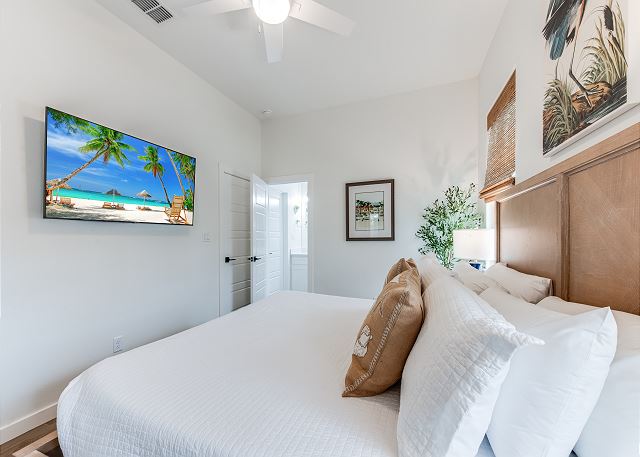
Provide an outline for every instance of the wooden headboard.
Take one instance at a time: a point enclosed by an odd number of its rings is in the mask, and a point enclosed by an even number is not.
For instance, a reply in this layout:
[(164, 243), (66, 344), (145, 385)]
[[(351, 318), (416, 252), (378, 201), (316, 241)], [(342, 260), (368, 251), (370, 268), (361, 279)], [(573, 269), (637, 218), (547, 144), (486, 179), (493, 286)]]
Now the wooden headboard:
[(503, 192), (486, 197), (485, 202), (496, 202), (498, 260), (522, 272), (552, 278), (556, 295), (566, 300), (640, 314), (640, 124), (636, 124), (599, 144)]

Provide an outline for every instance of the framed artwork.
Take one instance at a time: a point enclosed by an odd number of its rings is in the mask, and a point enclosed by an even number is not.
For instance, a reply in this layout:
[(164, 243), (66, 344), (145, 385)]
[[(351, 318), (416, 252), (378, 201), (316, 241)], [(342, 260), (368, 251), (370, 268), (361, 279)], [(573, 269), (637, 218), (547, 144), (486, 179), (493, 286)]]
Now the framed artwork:
[(346, 241), (391, 241), (395, 240), (394, 215), (394, 179), (351, 183), (346, 183)]
[(636, 105), (640, 101), (640, 3), (636, 0), (543, 0), (546, 10), (546, 19), (541, 38), (545, 40), (545, 84), (543, 118), (543, 155), (551, 155), (567, 147)]

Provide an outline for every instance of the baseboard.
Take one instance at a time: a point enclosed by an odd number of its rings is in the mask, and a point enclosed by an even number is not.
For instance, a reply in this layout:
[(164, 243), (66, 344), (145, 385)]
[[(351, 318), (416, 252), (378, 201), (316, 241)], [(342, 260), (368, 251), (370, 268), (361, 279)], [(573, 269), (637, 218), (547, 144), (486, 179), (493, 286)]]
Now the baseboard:
[(7, 425), (0, 427), (0, 444), (3, 444), (55, 418), (57, 411), (57, 402), (50, 405)]

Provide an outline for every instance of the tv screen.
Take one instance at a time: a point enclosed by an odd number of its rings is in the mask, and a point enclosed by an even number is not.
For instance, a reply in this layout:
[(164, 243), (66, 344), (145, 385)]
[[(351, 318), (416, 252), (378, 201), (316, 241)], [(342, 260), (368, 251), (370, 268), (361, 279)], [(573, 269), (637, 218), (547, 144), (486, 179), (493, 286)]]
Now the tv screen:
[(48, 107), (46, 113), (45, 179), (44, 208), (44, 218), (163, 224), (193, 225), (196, 164), (195, 158), (106, 127)]

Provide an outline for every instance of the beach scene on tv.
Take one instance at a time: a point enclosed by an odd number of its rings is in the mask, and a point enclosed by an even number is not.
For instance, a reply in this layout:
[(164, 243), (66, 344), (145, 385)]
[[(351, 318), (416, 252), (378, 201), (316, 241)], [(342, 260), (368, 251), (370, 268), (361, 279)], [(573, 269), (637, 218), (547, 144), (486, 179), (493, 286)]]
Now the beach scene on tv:
[(193, 225), (196, 159), (180, 153), (47, 107), (47, 135), (45, 199), (45, 218), (77, 219), (84, 220)]

